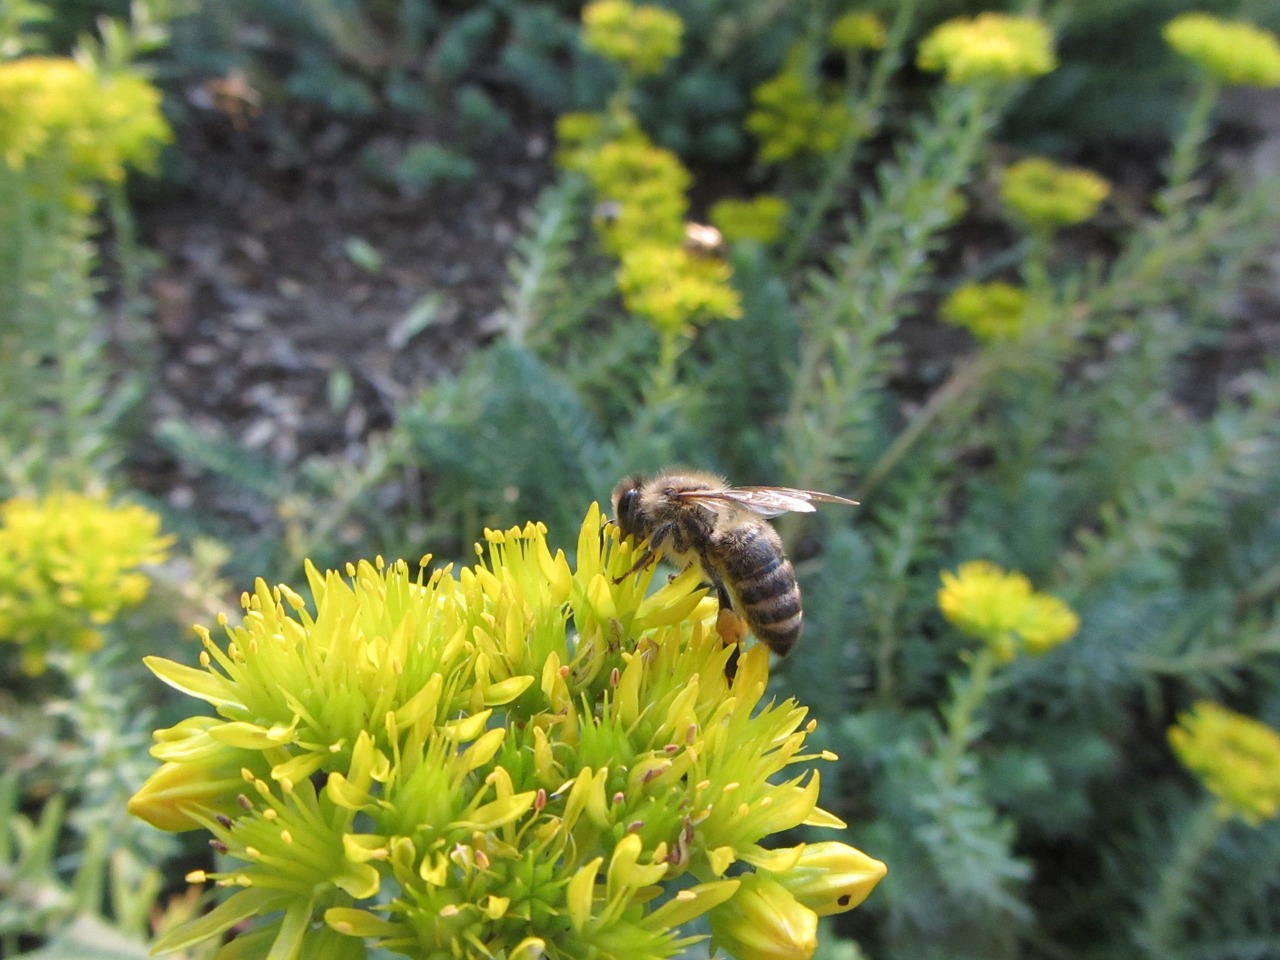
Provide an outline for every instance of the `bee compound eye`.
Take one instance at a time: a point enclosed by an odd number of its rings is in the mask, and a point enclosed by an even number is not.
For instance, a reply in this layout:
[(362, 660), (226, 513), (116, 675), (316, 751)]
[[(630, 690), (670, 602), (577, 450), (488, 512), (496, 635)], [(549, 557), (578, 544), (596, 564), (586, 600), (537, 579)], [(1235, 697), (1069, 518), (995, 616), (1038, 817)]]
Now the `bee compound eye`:
[(640, 492), (636, 489), (629, 489), (620, 496), (617, 510), (618, 514), (617, 521), (626, 533), (633, 533), (635, 516)]

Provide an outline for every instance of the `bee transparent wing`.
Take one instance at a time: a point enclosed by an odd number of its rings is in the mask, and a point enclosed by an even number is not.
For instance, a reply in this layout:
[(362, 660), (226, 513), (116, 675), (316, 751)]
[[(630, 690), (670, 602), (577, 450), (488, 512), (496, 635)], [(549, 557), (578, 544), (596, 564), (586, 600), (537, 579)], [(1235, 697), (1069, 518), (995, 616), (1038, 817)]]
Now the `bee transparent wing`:
[(760, 486), (727, 488), (719, 490), (700, 490), (682, 491), (677, 495), (680, 499), (698, 504), (712, 510), (726, 503), (744, 508), (760, 516), (768, 518), (789, 512), (814, 513), (813, 501), (857, 505), (856, 501), (820, 492), (781, 487)]

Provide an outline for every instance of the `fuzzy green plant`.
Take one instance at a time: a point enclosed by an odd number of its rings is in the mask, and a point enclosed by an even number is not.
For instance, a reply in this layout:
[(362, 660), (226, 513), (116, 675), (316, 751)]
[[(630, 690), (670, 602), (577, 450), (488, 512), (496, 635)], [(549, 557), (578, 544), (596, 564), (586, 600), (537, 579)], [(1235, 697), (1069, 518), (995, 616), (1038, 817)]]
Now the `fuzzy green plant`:
[(689, 573), (648, 594), (652, 570), (631, 572), (636, 552), (592, 507), (579, 533), (576, 565), (549, 549), (540, 524), (489, 533), (476, 565), (413, 575), (406, 563), (360, 562), (342, 574), (308, 569), (311, 604), (291, 588), (260, 583), (244, 598), (245, 616), (220, 645), (203, 628), (200, 668), (152, 657), (147, 664), (166, 683), (213, 706), (217, 716), (195, 715), (156, 735), (155, 756), (164, 763), (130, 801), (131, 811), (164, 830), (208, 830), (223, 857), (218, 871), (193, 874), (231, 892), (213, 912), (162, 938), (156, 949), (173, 950), (242, 928), (223, 954), (240, 957), (364, 957), (369, 944), (406, 956), (668, 958), (699, 938), (684, 926), (705, 914), (716, 943), (740, 959), (812, 954), (818, 916), (855, 907), (884, 874), (884, 865), (842, 842), (778, 845), (769, 837), (804, 824), (840, 828), (842, 822), (817, 806), (819, 775), (809, 762), (830, 756), (804, 750), (814, 725), (795, 701), (765, 701), (768, 652), (758, 645), (743, 653), (732, 680), (724, 672), (730, 652), (714, 629), (714, 606)]

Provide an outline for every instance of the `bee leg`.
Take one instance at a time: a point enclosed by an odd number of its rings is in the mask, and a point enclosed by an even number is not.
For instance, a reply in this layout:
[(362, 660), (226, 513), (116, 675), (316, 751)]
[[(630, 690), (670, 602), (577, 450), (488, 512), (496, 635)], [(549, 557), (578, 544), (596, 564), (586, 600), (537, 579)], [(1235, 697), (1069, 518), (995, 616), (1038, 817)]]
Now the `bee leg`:
[(650, 537), (646, 548), (634, 564), (620, 576), (614, 578), (613, 583), (616, 585), (620, 583), (627, 577), (652, 564), (657, 558), (662, 543), (668, 535), (668, 525), (661, 528)]
[(733, 609), (732, 602), (727, 589), (722, 581), (717, 577), (713, 577), (719, 608), (716, 625), (716, 629), (725, 645), (732, 647), (724, 669), (726, 680), (732, 682), (736, 674), (736, 669), (741, 649), (741, 644), (746, 634), (743, 621)]

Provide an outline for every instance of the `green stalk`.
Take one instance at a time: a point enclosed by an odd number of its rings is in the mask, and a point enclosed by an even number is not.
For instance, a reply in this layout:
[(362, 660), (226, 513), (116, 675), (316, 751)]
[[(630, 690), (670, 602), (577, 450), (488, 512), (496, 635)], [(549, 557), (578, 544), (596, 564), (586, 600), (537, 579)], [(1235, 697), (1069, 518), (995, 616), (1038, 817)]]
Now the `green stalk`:
[(1189, 896), (1194, 886), (1199, 867), (1216, 844), (1225, 826), (1216, 809), (1216, 800), (1207, 796), (1184, 826), (1175, 832), (1173, 855), (1161, 873), (1155, 896), (1135, 936), (1135, 941), (1144, 954), (1156, 958), (1170, 957), (1177, 940), (1177, 928), (1189, 905)]

